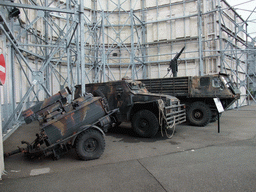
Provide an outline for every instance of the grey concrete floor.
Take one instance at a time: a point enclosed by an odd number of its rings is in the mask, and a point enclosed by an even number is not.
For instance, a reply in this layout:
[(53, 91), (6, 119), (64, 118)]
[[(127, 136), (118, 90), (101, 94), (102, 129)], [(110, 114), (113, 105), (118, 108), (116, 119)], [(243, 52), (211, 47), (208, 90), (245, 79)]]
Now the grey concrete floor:
[[(185, 124), (176, 126), (176, 133), (172, 139), (163, 138), (160, 134), (153, 138), (148, 139), (137, 137), (130, 128), (130, 124), (122, 124), (120, 129), (114, 131), (106, 134), (106, 149), (100, 159), (89, 161), (80, 161), (73, 150), (63, 156), (58, 161), (54, 161), (50, 158), (46, 158), (32, 161), (26, 160), (22, 154), (18, 154), (5, 159), (5, 169), (7, 173), (0, 182), (0, 191), (96, 191), (256, 191), (256, 151), (256, 105), (241, 107), (239, 110), (230, 110), (224, 113), (221, 118), (220, 123), (221, 132), (217, 134), (217, 122), (209, 124), (205, 127), (196, 127)], [(15, 149), (19, 145), (21, 140), (31, 141), (35, 139), (35, 135), (38, 131), (38, 123), (21, 126), (13, 135), (4, 142), (4, 150), (9, 151)]]

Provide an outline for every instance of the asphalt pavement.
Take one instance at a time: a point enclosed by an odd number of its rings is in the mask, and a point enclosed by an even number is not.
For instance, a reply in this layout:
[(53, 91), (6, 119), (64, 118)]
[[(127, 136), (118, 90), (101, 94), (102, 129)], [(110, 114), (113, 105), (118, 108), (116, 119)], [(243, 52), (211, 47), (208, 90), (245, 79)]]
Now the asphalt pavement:
[[(224, 112), (220, 120), (220, 133), (217, 132), (218, 129), (217, 122), (211, 123), (205, 127), (197, 127), (184, 124), (176, 126), (176, 131), (174, 136), (170, 139), (162, 137), (160, 133), (155, 138), (140, 138), (133, 132), (128, 123), (122, 124), (120, 128), (106, 134), (106, 148), (103, 154), (99, 159), (90, 161), (80, 161), (73, 150), (61, 157), (58, 161), (54, 161), (50, 158), (45, 158), (38, 160), (27, 160), (22, 154), (18, 154), (5, 159), (5, 166), (6, 174), (0, 182), (0, 191), (75, 191), (194, 191), (256, 191), (256, 155), (255, 151), (256, 141), (256, 104)], [(19, 141), (26, 140), (30, 142), (35, 139), (35, 133), (37, 133), (39, 128), (37, 123), (27, 125), (23, 125), (9, 138), (4, 143), (4, 151), (11, 151), (21, 145)]]

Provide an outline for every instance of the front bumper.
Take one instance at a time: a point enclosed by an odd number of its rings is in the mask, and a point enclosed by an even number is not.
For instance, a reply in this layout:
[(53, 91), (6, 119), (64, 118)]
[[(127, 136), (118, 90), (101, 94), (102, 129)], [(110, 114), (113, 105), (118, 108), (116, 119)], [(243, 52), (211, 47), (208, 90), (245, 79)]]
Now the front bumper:
[(186, 121), (186, 113), (185, 104), (178, 104), (174, 105), (165, 107), (165, 111), (166, 121), (168, 127), (173, 126), (175, 123), (175, 125), (180, 124)]

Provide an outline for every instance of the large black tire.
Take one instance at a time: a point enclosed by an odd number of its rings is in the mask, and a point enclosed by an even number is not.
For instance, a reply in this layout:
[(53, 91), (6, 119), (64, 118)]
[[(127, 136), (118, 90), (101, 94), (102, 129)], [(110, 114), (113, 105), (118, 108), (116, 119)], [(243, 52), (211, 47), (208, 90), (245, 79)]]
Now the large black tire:
[(155, 115), (155, 114), (148, 110), (141, 110), (134, 114), (134, 115), (132, 119), (132, 125), (134, 130), (138, 135), (142, 137), (149, 138), (155, 136), (159, 129), (159, 123), (157, 118)]
[(98, 131), (93, 129), (90, 129), (83, 132), (77, 137), (75, 145), (76, 149), (76, 152), (79, 158), (83, 160), (91, 160), (99, 158), (103, 153), (105, 149), (105, 140), (103, 135)]
[(197, 126), (206, 126), (210, 121), (212, 117), (211, 109), (205, 103), (201, 102), (193, 102), (188, 109), (187, 114), (187, 119), (190, 123), (191, 124)]

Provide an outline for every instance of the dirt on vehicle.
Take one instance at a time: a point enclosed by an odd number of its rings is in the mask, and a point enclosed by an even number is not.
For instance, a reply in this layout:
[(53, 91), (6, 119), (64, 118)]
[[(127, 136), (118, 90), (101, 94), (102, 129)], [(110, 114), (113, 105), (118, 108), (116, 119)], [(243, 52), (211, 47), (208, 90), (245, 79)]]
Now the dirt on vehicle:
[[(131, 122), (133, 129), (139, 136), (144, 137), (151, 137), (155, 136), (158, 131), (165, 132), (173, 127), (186, 121), (185, 107), (184, 104), (180, 104), (180, 100), (175, 97), (168, 95), (150, 93), (142, 82), (138, 81), (129, 80), (125, 80), (115, 81), (103, 83), (94, 83), (86, 85), (86, 91), (91, 93), (96, 96), (101, 96), (107, 100), (110, 110), (117, 108), (120, 110), (116, 114), (116, 120), (118, 123), (127, 122)], [(80, 97), (81, 93), (81, 84), (76, 86), (75, 98)]]
[(99, 158), (104, 151), (105, 147), (104, 131), (111, 127), (114, 119), (112, 116), (118, 109), (110, 110), (107, 109), (108, 104), (100, 97), (95, 97), (91, 94), (86, 94), (68, 103), (68, 97), (71, 97), (71, 93), (68, 87), (63, 90), (32, 107), (23, 112), (23, 116), (26, 123), (30, 123), (35, 120), (39, 120), (40, 129), (38, 134), (36, 134), (36, 139), (31, 143), (24, 141), (20, 143), (28, 145), (24, 148), (20, 147), (16, 150), (5, 154), (6, 157), (18, 153), (23, 152), (28, 158), (40, 158), (44, 156), (52, 156), (53, 159), (59, 159), (61, 155), (69, 151), (70, 149), (75, 148), (78, 157), (83, 160), (90, 160)]
[(224, 109), (226, 109), (232, 105), (236, 101), (240, 98), (240, 92), (235, 83), (231, 81), (231, 80), (227, 74), (219, 73), (219, 74), (200, 76), (191, 76), (179, 77), (167, 78), (145, 79), (139, 80), (144, 83), (149, 91), (153, 93), (164, 94), (171, 95), (177, 97), (182, 103), (186, 104), (186, 109), (187, 119), (190, 124), (198, 126), (204, 126), (211, 122), (217, 120), (218, 112), (214, 102), (213, 98), (219, 98), (222, 104)]

